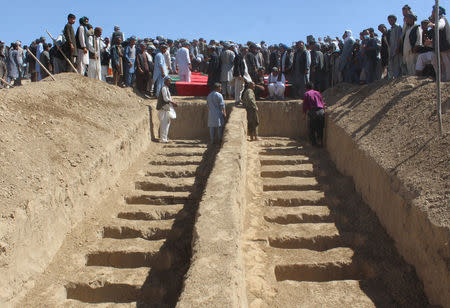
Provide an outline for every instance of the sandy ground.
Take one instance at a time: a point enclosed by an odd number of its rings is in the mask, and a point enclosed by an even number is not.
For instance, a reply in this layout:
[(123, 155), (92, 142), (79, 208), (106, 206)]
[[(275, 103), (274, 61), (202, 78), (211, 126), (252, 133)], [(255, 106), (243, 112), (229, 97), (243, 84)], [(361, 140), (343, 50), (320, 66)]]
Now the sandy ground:
[(363, 87), (342, 84), (325, 92), (324, 96), (329, 106), (328, 113), (340, 127), (344, 128), (357, 142), (359, 147), (369, 155), (375, 158), (381, 166), (400, 179), (407, 190), (407, 199), (414, 200), (415, 205), (427, 212), (431, 221), (439, 226), (450, 227), (450, 136), (449, 132), (450, 124), (447, 109), (450, 104), (450, 83), (443, 83), (442, 88), (443, 116), (443, 135), (439, 135), (438, 120), (436, 109), (436, 85), (430, 79), (421, 79), (414, 77), (406, 77), (391, 82), (381, 81)]

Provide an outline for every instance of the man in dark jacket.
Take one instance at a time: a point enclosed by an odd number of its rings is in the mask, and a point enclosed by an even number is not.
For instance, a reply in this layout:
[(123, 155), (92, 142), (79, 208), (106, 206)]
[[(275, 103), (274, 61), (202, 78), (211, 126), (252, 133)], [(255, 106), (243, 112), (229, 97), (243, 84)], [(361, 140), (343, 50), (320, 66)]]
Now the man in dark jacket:
[(208, 70), (207, 68), (208, 74), (208, 81), (207, 83), (211, 90), (212, 90), (215, 83), (220, 82), (220, 60), (215, 47), (211, 45), (208, 46), (209, 59)]
[[(65, 39), (65, 44), (63, 45), (63, 49), (65, 53), (67, 58), (73, 63), (71, 64), (75, 64), (74, 58), (76, 55), (76, 51), (75, 47), (76, 47), (75, 33), (72, 25), (75, 23), (75, 19), (76, 19), (75, 15), (71, 14), (69, 14), (67, 18), (68, 22), (65, 26), (63, 32)], [(69, 65), (66, 66), (66, 71), (68, 72), (73, 71), (72, 67)]]

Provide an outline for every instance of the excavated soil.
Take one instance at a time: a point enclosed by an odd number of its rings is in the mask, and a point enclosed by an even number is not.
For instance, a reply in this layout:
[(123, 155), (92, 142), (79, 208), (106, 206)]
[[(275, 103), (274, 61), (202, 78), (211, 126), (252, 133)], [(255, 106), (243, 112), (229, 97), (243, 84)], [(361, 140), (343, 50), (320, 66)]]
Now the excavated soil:
[(263, 307), (425, 307), (429, 306), (421, 283), (412, 266), (408, 265), (397, 253), (394, 244), (380, 224), (376, 216), (355, 192), (352, 180), (339, 174), (324, 150), (314, 149), (296, 140), (284, 138), (265, 138), (261, 141), (250, 143), (248, 153), (248, 200), (243, 233), (248, 302), (250, 308)]
[(391, 174), (399, 178), (405, 188), (403, 193), (407, 200), (413, 200), (414, 204), (428, 214), (430, 220), (437, 225), (450, 228), (450, 136), (449, 132), (450, 124), (447, 110), (450, 105), (450, 83), (442, 83), (443, 135), (439, 135), (438, 119), (436, 109), (436, 84), (428, 79), (422, 79), (415, 77), (405, 77), (394, 81), (379, 81), (371, 85), (361, 86), (354, 86), (346, 84), (341, 84), (325, 92), (324, 96), (329, 107), (328, 114), (338, 126), (343, 128), (357, 143), (358, 147), (376, 160), (376, 162)]
[(95, 213), (87, 217), (68, 237), (46, 272), (38, 278), (39, 283), (18, 306), (25, 307), (84, 307), (92, 305), (96, 307), (107, 307), (118, 304), (122, 307), (175, 307), (182, 285), (183, 278), (190, 264), (192, 233), (196, 211), (208, 176), (213, 165), (217, 148), (207, 148), (203, 142), (194, 140), (186, 141), (179, 140), (168, 144), (152, 144), (146, 152), (142, 154), (129, 170), (122, 173), (116, 188), (103, 200), (97, 204)]

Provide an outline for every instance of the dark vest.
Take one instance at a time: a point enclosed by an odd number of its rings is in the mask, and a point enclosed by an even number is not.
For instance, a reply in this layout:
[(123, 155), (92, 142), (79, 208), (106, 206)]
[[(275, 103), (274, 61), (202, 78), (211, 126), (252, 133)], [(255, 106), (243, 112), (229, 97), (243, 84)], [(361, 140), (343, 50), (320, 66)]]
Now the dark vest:
[[(79, 30), (80, 28), (78, 27), (75, 38), (76, 40), (76, 46), (78, 49), (82, 49), (79, 39)], [(84, 34), (86, 46), (87, 49), (88, 36), (87, 35), (87, 30), (85, 27)]]
[(163, 98), (162, 90), (161, 90), (158, 97), (157, 102), (156, 108), (157, 110), (161, 110), (164, 105), (168, 104), (168, 102), (165, 102)]
[(416, 45), (418, 37), (417, 36), (417, 30), (419, 27), (419, 25), (414, 25), (410, 33), (409, 37), (411, 48), (414, 48), (415, 44)]

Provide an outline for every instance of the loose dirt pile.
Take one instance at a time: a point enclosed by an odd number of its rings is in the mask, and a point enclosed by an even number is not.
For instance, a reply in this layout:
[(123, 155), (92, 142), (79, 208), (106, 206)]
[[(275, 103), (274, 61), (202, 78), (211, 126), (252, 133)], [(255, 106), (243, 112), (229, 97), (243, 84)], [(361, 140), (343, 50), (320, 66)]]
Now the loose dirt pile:
[[(89, 183), (113, 175), (112, 168), (99, 175), (99, 167), (104, 164), (112, 166), (117, 162), (109, 162), (113, 148), (128, 149), (126, 144), (117, 144), (117, 140), (125, 140), (138, 129), (138, 120), (148, 116), (148, 109), (132, 91), (119, 88), (74, 74), (59, 74), (56, 81), (45, 80), (18, 88), (0, 90), (0, 205), (0, 280), (1, 298), (10, 299), (22, 283), (33, 273), (42, 270), (60, 244), (67, 230), (80, 219), (85, 209), (76, 208), (75, 198), (81, 198), (66, 192), (73, 192), (73, 187), (87, 187), (80, 195), (88, 198), (91, 193)], [(53, 229), (52, 239), (40, 237), (50, 229)]]
[(393, 81), (381, 81), (361, 87), (343, 84), (325, 92), (324, 96), (329, 106), (328, 113), (339, 126), (345, 129), (347, 133), (353, 137), (359, 148), (373, 158), (386, 170), (397, 177), (405, 188), (404, 194), (417, 206), (427, 213), (432, 222), (443, 227), (450, 227), (450, 187), (449, 183), (450, 163), (450, 137), (449, 133), (450, 123), (448, 116), (445, 112), (450, 101), (450, 84), (446, 83), (442, 85), (443, 119), (443, 136), (439, 135), (438, 119), (436, 109), (436, 85), (430, 79), (419, 79), (414, 76)]

